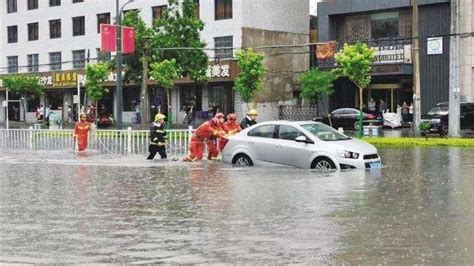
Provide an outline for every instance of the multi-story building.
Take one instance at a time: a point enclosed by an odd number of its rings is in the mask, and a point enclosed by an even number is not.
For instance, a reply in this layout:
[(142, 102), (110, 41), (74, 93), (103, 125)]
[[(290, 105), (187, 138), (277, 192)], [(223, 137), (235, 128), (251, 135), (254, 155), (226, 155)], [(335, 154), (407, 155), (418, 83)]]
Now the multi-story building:
[[(337, 40), (340, 49), (343, 43), (366, 42), (376, 50), (376, 58), (373, 66), (372, 83), (364, 93), (364, 101), (367, 106), (369, 99), (384, 100), (387, 104), (389, 109), (395, 111), (398, 104), (404, 101), (408, 103), (412, 102), (413, 96), (412, 34), (412, 19), (411, 1), (405, 0), (396, 0), (384, 1), (380, 0), (358, 1), (330, 0), (318, 4), (318, 33), (319, 41)], [(449, 93), (450, 5), (450, 0), (419, 0), (420, 71), (421, 75), (421, 102), (422, 112), (426, 112), (437, 103), (448, 101)], [(330, 108), (335, 109), (341, 107), (357, 107), (359, 101), (356, 87), (346, 79), (342, 78), (336, 82), (334, 95), (329, 99)], [(472, 100), (473, 91), (472, 82), (472, 37), (462, 39), (465, 47), (460, 49), (462, 54), (470, 51), (470, 56), (464, 56), (461, 65), (462, 72), (461, 87), (461, 93), (464, 100)], [(473, 0), (462, 0), (461, 7), (463, 17), (463, 31), (472, 33), (472, 5), (466, 5)], [(334, 66), (332, 61), (327, 62), (318, 62), (320, 66)]]
[[(27, 99), (27, 120), (34, 121), (34, 109), (39, 105), (52, 105), (53, 110), (65, 110), (71, 105), (74, 110), (73, 96), (77, 94), (77, 80), (82, 73), (88, 57), (92, 63), (115, 56), (101, 53), (99, 47), (99, 24), (104, 23), (114, 23), (115, 15), (115, 1), (90, 0), (4, 0), (0, 4), (0, 74), (21, 73), (38, 75), (46, 89), (45, 95), (40, 99)], [(236, 47), (250, 47), (279, 44), (303, 44), (309, 42), (309, 1), (277, 0), (198, 0), (197, 5), (198, 15), (206, 25), (202, 33), (202, 38), (209, 48), (229, 47), (229, 49), (209, 51), (209, 84), (197, 85), (186, 79), (178, 80), (172, 94), (172, 103), (165, 103), (164, 90), (150, 83), (150, 100), (154, 107), (171, 104), (176, 123), (182, 122), (183, 114), (180, 109), (183, 104), (190, 101), (194, 102), (198, 116), (205, 116), (210, 103), (217, 105), (224, 112), (244, 112), (239, 96), (233, 90), (234, 80), (238, 72), (235, 56)], [(287, 102), (292, 100), (295, 87), (296, 74), (309, 68), (309, 55), (304, 53), (293, 53), (270, 57), (277, 50), (261, 49), (267, 56), (265, 63), (269, 70), (265, 80), (264, 92), (256, 99), (260, 102)], [(128, 4), (125, 10), (138, 9), (144, 21), (149, 25), (167, 8), (167, 0), (141, 0)], [(139, 88), (135, 86), (124, 86), (124, 123), (130, 122), (134, 112), (134, 103), (139, 101)], [(114, 104), (115, 90), (111, 81), (110, 92), (101, 102), (107, 109), (117, 111)], [(5, 98), (5, 89), (0, 85), (0, 101)], [(5, 120), (5, 115), (0, 113), (0, 121)]]

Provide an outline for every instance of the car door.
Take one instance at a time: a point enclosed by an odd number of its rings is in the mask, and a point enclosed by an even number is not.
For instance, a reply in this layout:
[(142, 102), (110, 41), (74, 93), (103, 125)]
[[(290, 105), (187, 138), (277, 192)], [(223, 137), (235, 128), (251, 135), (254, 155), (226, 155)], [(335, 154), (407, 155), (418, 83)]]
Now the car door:
[(272, 156), (270, 156), (276, 152), (277, 148), (275, 144), (275, 130), (276, 126), (272, 124), (261, 125), (256, 127), (248, 132), (247, 137), (248, 135), (248, 148), (250, 149), (256, 160), (260, 161), (273, 163)]
[(308, 137), (304, 133), (295, 127), (287, 125), (282, 125), (278, 127), (277, 132), (276, 145), (278, 149), (276, 153), (272, 155), (274, 162), (285, 165), (292, 166), (300, 168), (309, 168), (308, 159), (312, 156), (313, 152), (310, 145), (315, 145), (306, 143), (296, 142), (295, 139), (300, 136)]
[(344, 118), (343, 113), (344, 109), (338, 109), (340, 110), (336, 110), (331, 113), (331, 121), (332, 125), (334, 128), (343, 127), (344, 125)]

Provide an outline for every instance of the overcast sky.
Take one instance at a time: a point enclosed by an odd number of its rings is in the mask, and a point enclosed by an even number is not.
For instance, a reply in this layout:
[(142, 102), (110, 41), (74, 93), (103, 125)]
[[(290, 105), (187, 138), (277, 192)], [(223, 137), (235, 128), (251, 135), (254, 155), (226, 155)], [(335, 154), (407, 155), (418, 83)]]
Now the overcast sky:
[(319, 2), (322, 0), (310, 0), (311, 8), (311, 14), (313, 15), (317, 15), (317, 2)]

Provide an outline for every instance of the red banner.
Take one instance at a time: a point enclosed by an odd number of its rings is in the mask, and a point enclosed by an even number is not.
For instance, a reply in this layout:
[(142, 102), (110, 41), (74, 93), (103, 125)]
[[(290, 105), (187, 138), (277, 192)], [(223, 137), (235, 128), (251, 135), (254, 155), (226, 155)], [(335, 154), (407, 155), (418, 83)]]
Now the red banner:
[(117, 34), (115, 25), (103, 24), (100, 25), (101, 39), (101, 51), (104, 52), (115, 52), (116, 50), (116, 38), (117, 38), (116, 34)]
[(123, 27), (122, 30), (122, 52), (125, 54), (131, 54), (135, 52), (135, 35), (134, 28), (128, 27)]
[(317, 43), (316, 46), (316, 53), (317, 59), (324, 60), (325, 60), (329, 59), (333, 57), (336, 51), (336, 42), (334, 41), (330, 41), (332, 42), (321, 43)]

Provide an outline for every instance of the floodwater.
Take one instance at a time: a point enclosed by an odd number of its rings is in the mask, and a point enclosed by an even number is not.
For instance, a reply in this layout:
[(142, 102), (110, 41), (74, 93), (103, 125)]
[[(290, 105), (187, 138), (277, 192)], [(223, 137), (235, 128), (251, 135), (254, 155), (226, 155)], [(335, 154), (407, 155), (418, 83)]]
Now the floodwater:
[(96, 154), (78, 156), (70, 152), (42, 152), (0, 151), (1, 206), (0, 221), (0, 263), (241, 263), (370, 264), (401, 264), (474, 265), (474, 149), (440, 148), (384, 149), (380, 151), (386, 167), (380, 170), (321, 173), (281, 167), (242, 169), (216, 163), (146, 162), (140, 157), (118, 157)]

